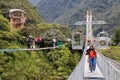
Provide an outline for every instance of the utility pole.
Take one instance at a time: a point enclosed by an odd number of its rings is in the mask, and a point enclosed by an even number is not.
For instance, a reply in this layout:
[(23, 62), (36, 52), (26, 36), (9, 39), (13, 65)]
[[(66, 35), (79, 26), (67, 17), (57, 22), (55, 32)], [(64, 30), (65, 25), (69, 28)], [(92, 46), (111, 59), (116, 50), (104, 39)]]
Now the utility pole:
[(86, 16), (86, 21), (78, 21), (73, 25), (86, 25), (86, 41), (92, 43), (93, 41), (93, 34), (92, 25), (95, 24), (106, 24), (106, 22), (104, 21), (92, 21), (92, 16), (93, 18), (92, 13), (92, 11), (90, 10), (88, 10)]

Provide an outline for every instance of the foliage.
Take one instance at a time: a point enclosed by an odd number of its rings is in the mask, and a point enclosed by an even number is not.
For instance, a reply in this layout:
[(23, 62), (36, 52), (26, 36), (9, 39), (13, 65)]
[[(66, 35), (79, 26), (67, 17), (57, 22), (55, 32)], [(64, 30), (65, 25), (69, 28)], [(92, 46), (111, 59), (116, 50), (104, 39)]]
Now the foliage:
[(0, 52), (0, 79), (5, 80), (37, 80), (54, 80), (54, 79), (58, 80), (63, 79), (61, 80), (66, 80), (76, 65), (79, 61), (80, 59), (80, 55), (78, 53), (72, 54), (71, 53), (67, 47), (64, 46), (58, 49), (52, 50), (48, 53), (47, 53), (40, 51), (25, 51), (9, 52), (4, 52), (2, 55)]
[(117, 46), (113, 46), (109, 49), (104, 50), (106, 49), (101, 49), (101, 51), (105, 56), (110, 58), (118, 62), (120, 62), (120, 47), (119, 46), (115, 47)]
[(116, 45), (120, 43), (120, 28), (117, 28), (115, 32), (113, 40), (115, 44)]
[(39, 14), (35, 7), (32, 6), (28, 1), (29, 0), (1, 0), (0, 2), (0, 6), (1, 10), (0, 8), (0, 14), (5, 15), (3, 16), (9, 19), (9, 10), (12, 9), (17, 9), (15, 8), (20, 9), (21, 9), (25, 11), (27, 16), (26, 26), (27, 25), (37, 25), (35, 24), (40, 23), (44, 21), (41, 19)]
[(66, 41), (66, 37), (60, 30), (56, 29), (49, 29), (51, 30), (47, 30), (44, 35), (46, 37), (44, 39), (47, 41), (52, 41), (53, 38), (56, 38), (57, 41), (60, 41), (65, 42)]
[(55, 72), (54, 77), (54, 79), (58, 79), (57, 80), (61, 79), (66, 80), (67, 79), (69, 75), (72, 71), (76, 65), (79, 61), (80, 57), (78, 56), (81, 56), (76, 53), (75, 54), (71, 54), (70, 50), (66, 47), (64, 46), (62, 46), (61, 49), (56, 49), (48, 53), (47, 55), (50, 62), (53, 67), (54, 68), (55, 68), (57, 72)]
[(64, 26), (60, 24), (56, 24), (52, 23), (54, 24), (50, 23), (52, 24), (42, 23), (41, 24), (37, 24), (37, 26), (40, 30), (40, 34), (44, 33), (45, 32), (50, 29), (59, 29), (62, 33), (66, 34), (64, 35), (70, 34), (69, 31), (68, 25), (64, 25)]
[[(41, 23), (40, 25), (39, 23), (37, 27), (41, 30), (39, 30), (39, 34), (37, 35), (40, 35), (43, 39), (44, 37), (45, 41), (49, 41), (46, 43), (51, 43), (52, 39), (54, 38), (58, 39), (56, 40), (59, 41), (66, 42), (66, 38), (70, 36), (71, 36), (69, 29), (67, 26), (68, 25), (63, 26), (59, 24), (51, 24)], [(37, 31), (36, 30), (36, 32), (37, 32)]]
[(4, 17), (0, 14), (0, 30), (6, 31), (10, 31), (10, 26), (9, 28), (10, 24), (9, 21)]
[(19, 37), (21, 37), (15, 32), (10, 32), (10, 24), (8, 20), (4, 17), (1, 15), (0, 16), (0, 41), (1, 41), (0, 45), (0, 49), (3, 48), (7, 48), (14, 45), (15, 43), (16, 42), (17, 42)]
[[(53, 28), (53, 24), (41, 23), (42, 24), (37, 24), (37, 26), (40, 30), (40, 34), (39, 32), (40, 35), (50, 29)], [(57, 25), (56, 29), (58, 27)]]
[[(0, 43), (0, 48), (18, 48), (23, 46), (27, 43), (25, 43), (26, 41), (26, 37), (29, 37), (27, 36), (33, 33), (29, 31), (32, 30), (29, 28), (35, 28), (34, 32), (39, 30), (37, 28), (35, 25), (37, 25), (39, 23), (43, 22), (43, 21), (40, 16), (38, 12), (35, 7), (34, 7), (26, 0), (20, 0), (22, 1), (16, 0), (1, 0), (0, 3), (0, 9), (1, 7), (0, 12), (0, 34), (1, 32), (0, 37), (0, 41), (3, 43)], [(25, 11), (27, 16), (27, 20), (25, 24), (26, 25), (28, 25), (24, 27), (26, 28), (22, 30), (21, 31), (16, 29), (12, 27), (12, 28), (10, 27), (9, 18), (9, 10), (12, 9), (17, 9), (15, 8), (20, 9), (21, 9)]]
[(50, 65), (43, 60), (41, 59), (45, 57), (42, 54), (44, 53), (40, 52), (36, 52), (38, 53), (32, 52), (15, 52), (13, 53), (6, 53), (2, 54), (4, 55), (0, 54), (0, 60), (1, 58), (0, 64), (1, 62), (0, 66), (0, 70), (1, 68), (0, 73), (1, 74), (0, 77), (1, 79), (8, 80), (33, 80), (33, 79), (36, 80), (45, 80), (43, 79), (47, 80), (51, 79), (50, 77), (52, 69), (54, 71)]

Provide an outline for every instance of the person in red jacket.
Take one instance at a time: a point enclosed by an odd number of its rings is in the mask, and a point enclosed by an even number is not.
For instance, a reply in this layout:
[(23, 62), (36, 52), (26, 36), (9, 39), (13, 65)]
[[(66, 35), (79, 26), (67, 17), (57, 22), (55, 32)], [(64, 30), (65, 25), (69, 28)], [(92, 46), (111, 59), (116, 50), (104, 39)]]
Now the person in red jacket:
[(40, 48), (41, 44), (40, 46), (41, 38), (39, 35), (36, 39), (37, 44), (39, 47)]
[(95, 51), (93, 46), (89, 46), (91, 47), (87, 50), (86, 55), (90, 56), (89, 57), (89, 61), (90, 71), (91, 74), (94, 70), (95, 72), (96, 65), (96, 61), (97, 55), (96, 51)]

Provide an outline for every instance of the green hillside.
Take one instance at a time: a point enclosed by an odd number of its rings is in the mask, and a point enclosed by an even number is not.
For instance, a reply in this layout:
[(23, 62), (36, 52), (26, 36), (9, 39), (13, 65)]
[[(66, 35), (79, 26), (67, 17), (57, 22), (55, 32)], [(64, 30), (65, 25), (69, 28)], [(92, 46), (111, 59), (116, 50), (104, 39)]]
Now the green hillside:
[(21, 9), (25, 11), (27, 15), (27, 21), (26, 25), (36, 24), (39, 23), (43, 22), (42, 18), (41, 18), (39, 13), (36, 8), (31, 5), (28, 1), (29, 0), (0, 0), (0, 14), (5, 15), (3, 16), (9, 19), (9, 10), (12, 9)]
[[(1, 39), (8, 41), (6, 45), (8, 45), (5, 47), (8, 47), (11, 45), (8, 43), (13, 43), (12, 46), (15, 42), (18, 46), (18, 44), (22, 46), (22, 45), (26, 45), (25, 42), (26, 44), (26, 40), (29, 35), (31, 35), (35, 37), (38, 37), (36, 36), (41, 35), (41, 37), (45, 36), (44, 38), (48, 40), (53, 40), (52, 39), (53, 37), (56, 36), (58, 40), (61, 40), (62, 36), (58, 36), (61, 34), (65, 37), (64, 40), (65, 41), (67, 34), (66, 35), (67, 32), (63, 31), (67, 29), (67, 31), (69, 30), (65, 27), (60, 26), (62, 25), (52, 24), (47, 24), (43, 22), (45, 21), (43, 21), (35, 7), (31, 6), (33, 5), (29, 3), (28, 0), (20, 0), (22, 1), (16, 0), (3, 0), (1, 1), (0, 2), (0, 15), (1, 19), (0, 17), (1, 23), (0, 21), (1, 32), (2, 34), (1, 35)], [(15, 9), (13, 8), (21, 9), (25, 11), (27, 16), (27, 20), (25, 24), (25, 28), (19, 31), (18, 29), (18, 32), (15, 28), (14, 31), (15, 32), (10, 33), (9, 30), (10, 30), (9, 15), (9, 10), (11, 9)], [(51, 34), (49, 33), (46, 35), (47, 31), (48, 33), (50, 29), (52, 30), (54, 29), (53, 33)], [(56, 32), (56, 34), (55, 36), (54, 34), (55, 29), (57, 29), (61, 32)], [(9, 33), (5, 35), (5, 32), (3, 35), (4, 30), (8, 29), (6, 30), (8, 30), (7, 33)], [(11, 36), (10, 39), (13, 38), (15, 39), (11, 40), (10, 40), (6, 37)], [(2, 46), (4, 45), (1, 45), (0, 49), (1, 48), (5, 48), (3, 47)], [(48, 36), (50, 35), (49, 39), (48, 38), (47, 36)], [(3, 38), (2, 37), (5, 37), (5, 39)], [(1, 44), (2, 44), (4, 43), (0, 43)], [(64, 35), (63, 33), (65, 33)]]
[(40, 11), (42, 16), (45, 21), (50, 22), (54, 22), (54, 20), (58, 18), (64, 14), (66, 12), (72, 9), (72, 7), (73, 9), (75, 5), (82, 1), (83, 0), (43, 0), (41, 1), (36, 5), (39, 10)]
[[(25, 45), (23, 44), (27, 41), (25, 40), (28, 36), (29, 34), (30, 36), (30, 32), (27, 33), (27, 35), (23, 34), (22, 34), (24, 30), (26, 30), (28, 27), (30, 31), (30, 27), (33, 26), (37, 27), (38, 22), (39, 24), (44, 22), (40, 16), (37, 10), (26, 0), (20, 0), (22, 1), (16, 0), (1, 0), (0, 3), (0, 34), (1, 32), (0, 39), (1, 43), (0, 44), (0, 49), (3, 48), (14, 48), (12, 47), (17, 48), (22, 46), (19, 45)], [(21, 9), (25, 11), (27, 16), (27, 20), (25, 25), (25, 29), (24, 29), (20, 31), (15, 30), (17, 29), (12, 30), (15, 32), (10, 32), (10, 28), (9, 17), (9, 10), (12, 9), (17, 9), (15, 8), (20, 9)]]
[(26, 51), (10, 52), (5, 52), (4, 54), (0, 53), (0, 79), (3, 80), (61, 80), (67, 80), (68, 77), (72, 71), (79, 61), (80, 59), (80, 55), (77, 53), (72, 54), (68, 48), (64, 46), (64, 47), (61, 48), (48, 51)]
[[(71, 35), (70, 34), (69, 29), (67, 25), (63, 27), (62, 25), (58, 24), (50, 24), (44, 23), (44, 22), (38, 12), (35, 7), (34, 7), (26, 0), (0, 0), (0, 80), (66, 80), (75, 67), (79, 61), (82, 54), (80, 54), (80, 52), (75, 51), (72, 53), (71, 49), (69, 49), (67, 45), (59, 48), (50, 50), (32, 51), (17, 51), (11, 50), (9, 49), (14, 49), (27, 48), (27, 37), (30, 35), (34, 37), (37, 37), (39, 34), (43, 40), (44, 38), (45, 43), (40, 47), (46, 47), (51, 46), (51, 41), (54, 37), (55, 38), (60, 41), (64, 44), (66, 42), (66, 38)], [(11, 28), (13, 29), (11, 33), (10, 29), (9, 14), (9, 9), (12, 9), (15, 8), (21, 9), (25, 11), (27, 15), (27, 21), (24, 28), (20, 30), (15, 28)], [(1, 51), (1, 49), (6, 49), (6, 51)]]
[[(119, 26), (120, 24), (120, 20), (119, 16), (120, 12), (120, 0), (114, 0), (116, 1), (110, 0), (54, 0), (56, 1), (52, 0), (50, 1), (48, 0), (44, 0), (40, 2), (37, 6), (38, 8), (41, 12), (42, 16), (47, 22), (49, 22), (53, 21), (51, 22), (66, 24), (66, 23), (71, 25), (72, 28), (73, 26), (73, 25), (76, 21), (81, 20), (85, 20), (86, 11), (88, 10), (92, 10), (93, 12), (93, 20), (104, 20), (108, 23), (105, 25), (99, 26), (95, 26), (94, 31), (95, 29), (95, 34), (103, 30), (105, 30), (109, 32), (111, 34), (113, 34), (115, 28)], [(53, 20), (49, 20), (49, 18), (51, 19)]]
[[(0, 48), (6, 48), (4, 47), (8, 48), (13, 46), (14, 48), (16, 44), (16, 46), (17, 48), (19, 44), (19, 47), (22, 47), (27, 46), (26, 41), (28, 36), (30, 35), (34, 37), (37, 37), (39, 35), (46, 40), (46, 45), (48, 45), (52, 44), (50, 43), (54, 36), (55, 38), (56, 36), (56, 39), (61, 41), (66, 42), (67, 35), (68, 36), (70, 36), (70, 33), (68, 27), (66, 26), (63, 27), (62, 25), (58, 24), (50, 24), (44, 23), (44, 22), (38, 12), (35, 7), (32, 6), (32, 4), (30, 4), (28, 0), (20, 0), (22, 1), (16, 0), (8, 0), (8, 1), (3, 0), (1, 1), (0, 2), (0, 15), (1, 19), (0, 17), (1, 22), (0, 23), (1, 33), (0, 38), (1, 36), (1, 40), (5, 41), (6, 45), (5, 47), (3, 43), (0, 43), (1, 44), (2, 44)], [(15, 9), (15, 8), (24, 10), (25, 11), (27, 16), (27, 20), (25, 24), (25, 28), (24, 28), (21, 30), (17, 30), (14, 28), (13, 32), (10, 32), (9, 14), (9, 12), (10, 9)], [(50, 32), (51, 30), (52, 32), (52, 33)], [(12, 46), (11, 44), (12, 42)], [(65, 30), (67, 31), (64, 31)], [(49, 41), (49, 44), (48, 43)]]
[(105, 56), (110, 58), (120, 63), (120, 47), (119, 46), (117, 47), (113, 46), (109, 49), (105, 50), (101, 50), (101, 51)]

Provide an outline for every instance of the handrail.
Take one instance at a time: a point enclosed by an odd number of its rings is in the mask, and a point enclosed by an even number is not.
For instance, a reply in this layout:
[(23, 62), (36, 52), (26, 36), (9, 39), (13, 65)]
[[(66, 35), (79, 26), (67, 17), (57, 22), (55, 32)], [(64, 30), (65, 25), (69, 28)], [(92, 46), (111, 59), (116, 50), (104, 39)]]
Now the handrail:
[[(93, 45), (95, 49), (98, 54), (97, 61), (98, 66), (103, 74), (103, 75), (105, 79), (103, 80), (119, 80), (120, 78), (120, 63), (117, 62), (111, 59), (106, 57), (103, 55), (102, 54), (97, 48)], [(84, 73), (82, 72), (84, 72), (85, 60), (85, 54), (84, 54), (86, 50), (86, 44), (85, 47), (83, 55), (81, 60), (77, 66), (76, 66), (74, 70), (69, 77), (68, 80), (84, 80), (83, 77)]]
[(61, 47), (59, 46), (67, 45), (65, 44), (62, 45), (53, 47), (49, 47), (39, 48), (31, 48), (27, 49), (29, 48), (24, 48), (12, 49), (0, 49), (0, 52), (9, 52), (22, 51), (31, 51), (40, 50), (53, 49)]
[(86, 57), (85, 53), (87, 48), (87, 45), (85, 45), (84, 51), (82, 57), (80, 61), (73, 71), (70, 75), (68, 79), (69, 80), (83, 80), (84, 73), (85, 59), (85, 55)]
[(102, 54), (98, 49), (97, 52), (100, 57), (98, 57), (97, 62), (99, 66), (99, 68), (100, 68), (102, 72), (105, 77), (105, 80), (119, 80), (120, 78), (120, 63), (116, 62), (111, 59), (106, 57), (103, 55)]

